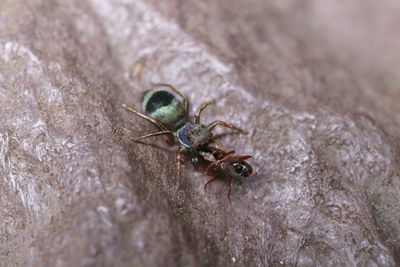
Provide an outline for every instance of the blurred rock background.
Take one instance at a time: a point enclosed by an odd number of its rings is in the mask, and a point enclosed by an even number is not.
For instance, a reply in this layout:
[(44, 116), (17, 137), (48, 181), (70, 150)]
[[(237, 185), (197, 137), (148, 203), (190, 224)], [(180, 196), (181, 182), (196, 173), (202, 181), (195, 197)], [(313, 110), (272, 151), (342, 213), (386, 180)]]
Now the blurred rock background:
[[(0, 266), (396, 266), (400, 264), (400, 183), (399, 179), (400, 95), (400, 4), (396, 0), (334, 2), (305, 0), (281, 1), (189, 1), (93, 0), (86, 1), (36, 0), (1, 0), (0, 8)], [(190, 97), (192, 110), (203, 102), (217, 98), (217, 104), (206, 110), (203, 117), (206, 122), (222, 118), (249, 130), (248, 136), (228, 135), (221, 140), (225, 146), (243, 154), (252, 154), (253, 176), (234, 186), (231, 204), (226, 198), (227, 184), (222, 181), (213, 183), (204, 193), (205, 175), (188, 164), (184, 169), (181, 190), (176, 189), (174, 151), (132, 143), (129, 139), (154, 130), (154, 126), (118, 107), (118, 103), (125, 103), (139, 109), (142, 92), (156, 82), (173, 83)], [(163, 140), (155, 139), (151, 143), (163, 145)]]

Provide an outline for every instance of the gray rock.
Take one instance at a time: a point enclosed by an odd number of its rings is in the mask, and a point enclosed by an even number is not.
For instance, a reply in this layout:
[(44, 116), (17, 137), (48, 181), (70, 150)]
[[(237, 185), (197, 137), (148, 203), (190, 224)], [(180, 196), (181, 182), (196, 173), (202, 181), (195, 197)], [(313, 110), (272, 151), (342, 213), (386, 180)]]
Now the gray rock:
[[(398, 144), (400, 129), (398, 80), (400, 55), (397, 48), (386, 41), (400, 41), (392, 32), (400, 22), (395, 13), (400, 7), (396, 1), (355, 3), (249, 1), (145, 1), (137, 0), (43, 1), (3, 0), (0, 6), (0, 246), (0, 266), (397, 266), (400, 261), (400, 192)], [(120, 108), (117, 104), (124, 103), (139, 109), (142, 92), (156, 82), (176, 84), (190, 97), (192, 110), (203, 102), (214, 99), (219, 101), (204, 112), (205, 122), (220, 119), (230, 121), (249, 131), (248, 135), (227, 135), (221, 140), (225, 146), (243, 154), (252, 154), (253, 176), (235, 184), (230, 203), (227, 198), (227, 184), (222, 181), (215, 182), (204, 192), (205, 174), (186, 163), (179, 189), (175, 177), (175, 150), (135, 143), (131, 139), (154, 130), (154, 126)], [(154, 138), (150, 143), (165, 147), (162, 138)]]

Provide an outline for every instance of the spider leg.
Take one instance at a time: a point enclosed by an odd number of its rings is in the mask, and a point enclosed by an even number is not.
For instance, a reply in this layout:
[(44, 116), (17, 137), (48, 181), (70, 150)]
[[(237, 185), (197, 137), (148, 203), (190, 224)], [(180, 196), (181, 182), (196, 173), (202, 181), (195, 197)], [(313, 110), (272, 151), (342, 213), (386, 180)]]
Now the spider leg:
[(210, 102), (206, 102), (199, 106), (195, 114), (195, 115), (194, 119), (196, 124), (200, 123), (200, 119), (201, 113), (207, 106), (215, 102), (213, 101), (208, 101)]
[(207, 126), (207, 129), (211, 131), (217, 126), (219, 125), (224, 127), (233, 129), (241, 133), (245, 134), (248, 133), (244, 130), (237, 127), (230, 123), (224, 121), (220, 121), (218, 120), (213, 122)]
[(152, 118), (142, 113), (137, 111), (132, 108), (127, 106), (128, 105), (122, 104), (120, 106), (125, 109), (143, 118), (148, 121), (149, 121), (156, 125), (161, 129), (165, 131), (169, 130), (168, 129), (166, 126)]
[(156, 132), (150, 133), (140, 137), (133, 140), (135, 142), (142, 140), (149, 137), (163, 135), (170, 134), (174, 134), (170, 131), (158, 131)]
[(181, 148), (180, 147), (176, 154), (176, 161), (177, 173), (177, 177), (178, 185), (180, 185), (181, 171), (182, 160), (182, 156), (184, 152), (185, 151)]

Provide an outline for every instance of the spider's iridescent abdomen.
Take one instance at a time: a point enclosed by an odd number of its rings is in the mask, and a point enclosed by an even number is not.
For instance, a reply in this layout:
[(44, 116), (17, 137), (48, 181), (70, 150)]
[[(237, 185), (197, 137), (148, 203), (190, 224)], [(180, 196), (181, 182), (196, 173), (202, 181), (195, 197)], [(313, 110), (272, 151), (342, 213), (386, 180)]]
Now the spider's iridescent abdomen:
[(185, 124), (188, 120), (187, 116), (187, 112), (184, 107), (182, 103), (175, 96), (169, 92), (164, 90), (151, 89), (145, 92), (142, 102), (142, 108), (143, 112), (152, 118), (166, 126), (170, 131), (175, 131)]

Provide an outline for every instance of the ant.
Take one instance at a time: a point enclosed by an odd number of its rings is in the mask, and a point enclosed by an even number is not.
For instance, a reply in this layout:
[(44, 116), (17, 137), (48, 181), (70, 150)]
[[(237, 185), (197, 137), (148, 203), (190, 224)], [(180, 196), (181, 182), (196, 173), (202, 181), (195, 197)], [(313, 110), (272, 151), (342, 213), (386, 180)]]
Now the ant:
[[(200, 150), (199, 154), (194, 157), (192, 155), (192, 161), (193, 165), (198, 165), (200, 161), (205, 166), (205, 170), (209, 178), (204, 187), (204, 191), (206, 191), (207, 186), (218, 178), (227, 177), (229, 180), (229, 185), (228, 198), (230, 202), (230, 195), (232, 190), (233, 180), (242, 177), (248, 177), (252, 174), (253, 170), (251, 165), (246, 162), (246, 160), (252, 157), (249, 155), (234, 155), (235, 151), (224, 152), (226, 151), (212, 147), (207, 147)], [(212, 158), (209, 158), (211, 154)]]

